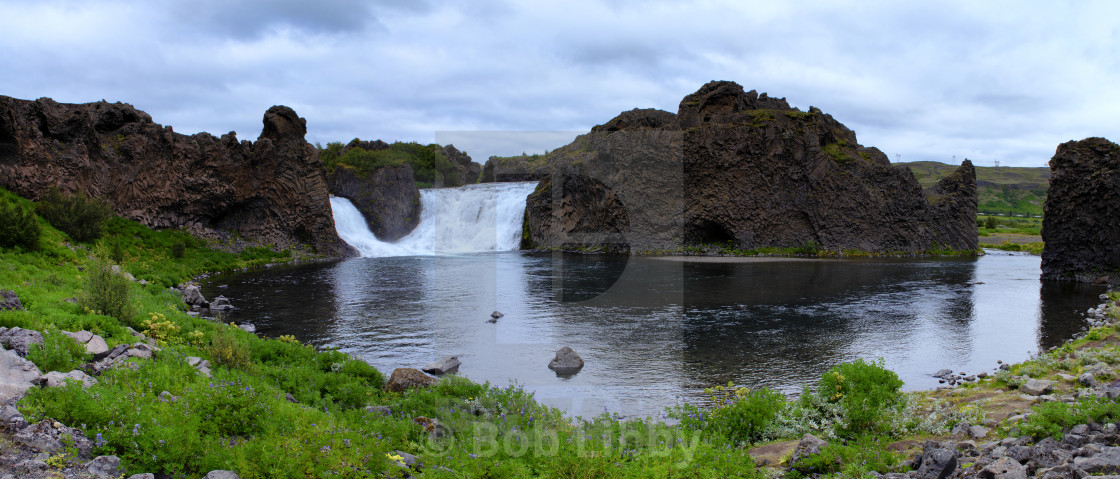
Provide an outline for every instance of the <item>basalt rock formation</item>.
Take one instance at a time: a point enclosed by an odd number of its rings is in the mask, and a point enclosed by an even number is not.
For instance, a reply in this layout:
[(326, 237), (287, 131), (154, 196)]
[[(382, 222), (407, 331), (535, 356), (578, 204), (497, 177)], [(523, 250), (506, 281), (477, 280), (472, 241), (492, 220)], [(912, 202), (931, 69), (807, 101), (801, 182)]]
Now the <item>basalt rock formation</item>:
[(458, 172), (458, 179), (443, 177), (443, 183), (435, 186), (460, 186), (468, 184), (474, 184), (479, 182), (483, 166), (473, 161), (470, 156), (460, 151), (452, 145), (443, 146), (443, 153), (456, 168)]
[(233, 232), (260, 243), (286, 247), (309, 243), (320, 254), (339, 257), (354, 253), (337, 235), (331, 214), (324, 167), (315, 148), (305, 141), (306, 122), (288, 107), (274, 106), (265, 113), (263, 131), (256, 142), (239, 141), (233, 131), (218, 138), (205, 132), (190, 136), (174, 133), (171, 127), (154, 123), (149, 115), (123, 103), (62, 104), (47, 98), (29, 101), (0, 96), (0, 185), (26, 198), (37, 199), (55, 185), (65, 192), (79, 192), (108, 201), (117, 214), (155, 228), (183, 228), (201, 236), (224, 237)]
[(547, 156), (541, 163), (546, 176), (528, 200), (523, 248), (562, 248), (644, 252), (676, 249), (683, 246), (716, 244), (739, 249), (812, 246), (832, 250), (857, 250), (870, 252), (915, 253), (944, 249), (973, 250), (977, 248), (975, 171), (967, 159), (956, 172), (925, 192), (908, 168), (892, 166), (883, 152), (857, 144), (855, 133), (815, 107), (806, 112), (788, 106), (787, 101), (743, 89), (733, 82), (711, 82), (682, 100), (677, 114), (656, 110), (632, 110), (622, 114)]
[(329, 187), (332, 194), (349, 199), (362, 214), (371, 232), (381, 241), (395, 241), (407, 235), (419, 224), (421, 211), (420, 194), (413, 177), (413, 169), (407, 164), (382, 166), (364, 175), (345, 165), (339, 164), (328, 176)]
[(550, 175), (550, 170), (544, 162), (544, 157), (540, 155), (530, 156), (500, 157), (491, 156), (483, 166), (480, 181), (482, 183), (501, 182), (539, 181)]
[(1090, 138), (1079, 141), (1072, 141), (1059, 145), (1049, 164), (1051, 172), (1048, 195), (1044, 208), (1042, 235), (1045, 246), (1042, 255), (1042, 278), (1099, 283), (1120, 283), (1120, 210), (1116, 209), (1120, 201), (1120, 146), (1103, 138)]

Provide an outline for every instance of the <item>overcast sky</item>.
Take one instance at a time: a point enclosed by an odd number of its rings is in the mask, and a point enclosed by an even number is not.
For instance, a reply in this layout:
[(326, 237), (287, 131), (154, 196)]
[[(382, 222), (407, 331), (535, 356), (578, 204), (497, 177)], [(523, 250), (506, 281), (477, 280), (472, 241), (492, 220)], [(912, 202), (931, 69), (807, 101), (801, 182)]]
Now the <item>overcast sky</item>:
[(676, 112), (680, 99), (710, 80), (728, 80), (787, 100), (804, 111), (815, 105), (853, 129), (863, 145), (880, 147), (893, 161), (972, 159), (978, 165), (1045, 166), (1059, 143), (1094, 136), (1120, 139), (1120, 1), (842, 2), (833, 0), (777, 2), (497, 1), (264, 1), (214, 0), (90, 1), (0, 0), (0, 94), (25, 99), (49, 97), (61, 102), (118, 101), (128, 102), (181, 133), (237, 131), (241, 139), (256, 139), (264, 110), (277, 103), (290, 106), (307, 119), (310, 142), (348, 141), (352, 138), (454, 143), (481, 163), (488, 157), (552, 149), (625, 110), (650, 107)]

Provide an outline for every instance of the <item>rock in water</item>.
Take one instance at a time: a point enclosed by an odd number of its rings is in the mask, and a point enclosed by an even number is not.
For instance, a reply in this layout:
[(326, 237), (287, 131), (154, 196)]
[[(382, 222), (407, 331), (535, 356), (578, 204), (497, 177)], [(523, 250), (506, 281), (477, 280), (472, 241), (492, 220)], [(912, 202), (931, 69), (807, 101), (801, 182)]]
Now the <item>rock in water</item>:
[(1103, 138), (1090, 138), (1079, 141), (1072, 141), (1059, 145), (1050, 163), (1051, 175), (1044, 210), (1042, 236), (1045, 246), (1042, 255), (1042, 279), (1070, 280), (1097, 283), (1120, 283), (1120, 250), (1117, 246), (1117, 240), (1120, 236), (1120, 210), (1116, 206), (1120, 198), (1120, 146)]
[(122, 103), (63, 104), (44, 97), (31, 101), (0, 97), (0, 185), (28, 199), (38, 199), (52, 187), (101, 198), (111, 204), (115, 213), (154, 228), (182, 228), (201, 236), (224, 239), (234, 232), (254, 241), (283, 248), (307, 243), (326, 256), (356, 255), (336, 234), (329, 201), (325, 168), (316, 148), (305, 140), (306, 122), (287, 106), (273, 106), (263, 115), (263, 130), (256, 142), (240, 141), (234, 132), (217, 137), (205, 132), (189, 136), (174, 133), (172, 128), (156, 124), (148, 114)]
[(456, 356), (448, 356), (431, 363), (422, 368), (422, 371), (430, 374), (441, 375), (453, 372), (457, 370), (461, 363)]
[(681, 101), (677, 114), (655, 110), (630, 110), (549, 154), (544, 162), (549, 172), (528, 199), (522, 248), (574, 248), (623, 252), (672, 250), (683, 245), (727, 244), (740, 249), (771, 247), (802, 248), (806, 251), (852, 249), (873, 252), (922, 252), (934, 249), (975, 250), (977, 245), (975, 170), (967, 160), (958, 170), (925, 192), (908, 168), (891, 165), (884, 152), (858, 145), (855, 133), (815, 107), (806, 112), (788, 106), (787, 101), (743, 89), (733, 82), (711, 82)]
[(209, 309), (213, 311), (226, 311), (230, 310), (235, 309), (234, 307), (226, 297), (220, 295), (211, 302)]
[(410, 388), (417, 387), (426, 387), (436, 383), (439, 380), (418, 370), (410, 368), (397, 368), (392, 373), (385, 387), (388, 390), (394, 392), (402, 392)]
[(494, 319), (498, 319), (504, 317), (504, 314), (496, 310), (492, 312), (490, 316)]
[(579, 371), (584, 366), (584, 362), (580, 356), (573, 350), (569, 347), (565, 346), (557, 351), (553, 360), (549, 363), (548, 367), (560, 374), (571, 374)]

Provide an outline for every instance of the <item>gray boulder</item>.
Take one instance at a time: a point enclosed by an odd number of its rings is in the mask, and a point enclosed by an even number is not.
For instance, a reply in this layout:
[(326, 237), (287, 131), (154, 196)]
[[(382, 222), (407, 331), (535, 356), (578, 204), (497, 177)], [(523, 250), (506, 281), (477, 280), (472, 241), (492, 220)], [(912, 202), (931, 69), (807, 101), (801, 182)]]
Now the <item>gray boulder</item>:
[(13, 442), (50, 454), (54, 454), (64, 449), (63, 438), (69, 438), (65, 440), (78, 450), (79, 455), (88, 457), (92, 451), (93, 447), (92, 441), (85, 437), (80, 430), (67, 427), (59, 423), (47, 419), (26, 427), (14, 435)]
[(7, 310), (22, 310), (23, 307), (16, 293), (10, 290), (0, 291), (0, 311)]
[(93, 335), (92, 333), (88, 331), (83, 330), (77, 332), (61, 331), (61, 333), (73, 339), (77, 342), (81, 344), (86, 344), (92, 339)]
[(119, 475), (120, 459), (116, 456), (99, 456), (85, 464), (85, 468), (93, 477), (103, 479), (116, 479)]
[(1053, 381), (1034, 379), (1032, 378), (1025, 381), (1019, 388), (1020, 392), (1034, 396), (1038, 396), (1051, 392), (1053, 385)]
[(99, 335), (94, 335), (85, 345), (87, 352), (94, 355), (103, 353), (108, 351), (109, 349), (105, 340)]
[(975, 425), (968, 428), (968, 433), (969, 437), (976, 439), (981, 439), (986, 438), (989, 432), (989, 429), (983, 426)]
[(82, 383), (84, 389), (98, 383), (96, 379), (79, 370), (74, 370), (67, 373), (55, 371), (50, 372), (37, 379), (35, 382), (43, 387), (50, 388), (65, 386), (67, 380), (77, 381)]
[(1101, 453), (1090, 457), (1078, 457), (1074, 458), (1073, 463), (1074, 468), (1082, 470), (1090, 474), (1096, 475), (1109, 474), (1116, 474), (1120, 473), (1120, 447), (1105, 447)]
[(560, 374), (568, 374), (578, 372), (584, 366), (584, 362), (580, 356), (573, 350), (569, 347), (565, 346), (557, 351), (553, 360), (549, 363), (548, 367)]
[(199, 286), (192, 284), (183, 285), (182, 292), (182, 298), (185, 304), (192, 306), (204, 306), (207, 302), (201, 293)]
[(31, 362), (17, 355), (15, 351), (3, 350), (0, 353), (0, 404), (4, 404), (14, 399), (22, 397), (28, 389), (34, 386), (34, 381), (42, 375), (38, 368)]
[(42, 334), (37, 331), (24, 329), (19, 327), (9, 329), (0, 327), (0, 345), (14, 350), (21, 356), (26, 356), (33, 344), (43, 344), (43, 339)]
[(220, 295), (212, 301), (210, 302), (209, 309), (212, 311), (228, 311), (234, 309), (234, 307), (226, 297)]
[(789, 470), (800, 470), (802, 467), (802, 461), (806, 458), (819, 454), (821, 449), (827, 445), (827, 442), (811, 434), (805, 434), (798, 443), (793, 452), (788, 463)]
[(983, 468), (980, 473), (979, 477), (989, 479), (1028, 479), (1027, 468), (1015, 460), (1009, 457), (1005, 457), (999, 459)]
[(14, 406), (9, 405), (0, 406), (0, 427), (5, 427), (10, 431), (16, 431), (20, 430), (27, 425), (26, 421), (22, 415)]
[(437, 375), (441, 375), (457, 371), (461, 363), (456, 356), (447, 356), (443, 358), (424, 366), (421, 370), (427, 373)]
[(238, 475), (232, 471), (226, 470), (215, 470), (209, 472), (203, 479), (241, 479)]
[(135, 474), (131, 476), (128, 477), (128, 479), (155, 479), (155, 475), (151, 473), (144, 473), (140, 474)]
[(955, 452), (949, 449), (937, 447), (927, 447), (923, 452), (921, 456), (921, 463), (913, 477), (919, 479), (944, 479), (953, 473), (957, 467), (957, 460)]

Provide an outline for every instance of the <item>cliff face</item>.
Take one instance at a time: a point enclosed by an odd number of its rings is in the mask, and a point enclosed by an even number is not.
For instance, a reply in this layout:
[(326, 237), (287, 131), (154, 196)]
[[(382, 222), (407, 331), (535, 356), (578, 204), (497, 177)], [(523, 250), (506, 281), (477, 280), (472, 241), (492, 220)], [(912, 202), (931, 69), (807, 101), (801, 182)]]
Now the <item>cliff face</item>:
[(1101, 283), (1120, 283), (1120, 210), (1116, 209), (1120, 201), (1120, 146), (1103, 138), (1090, 138), (1079, 141), (1072, 141), (1059, 145), (1049, 164), (1052, 173), (1047, 199), (1044, 205), (1042, 236), (1045, 246), (1042, 255), (1042, 278)]
[[(789, 107), (785, 100), (745, 91), (732, 82), (712, 82), (682, 100), (677, 114), (655, 110), (630, 110), (550, 154), (545, 161), (550, 178), (542, 181), (528, 203), (526, 247), (599, 247), (596, 237), (612, 238), (612, 250), (646, 251), (677, 248), (682, 245), (717, 243), (743, 249), (768, 246), (793, 247), (816, 243), (827, 249), (853, 249), (876, 252), (920, 252), (938, 248), (977, 249), (975, 171), (967, 160), (958, 171), (924, 193), (909, 169), (894, 167), (880, 150), (859, 146), (852, 131), (814, 107), (806, 113)], [(596, 179), (600, 184), (583, 179), (578, 182), (610, 193), (571, 191), (569, 177)], [(618, 202), (586, 200), (613, 196)], [(624, 227), (616, 219), (624, 216), (630, 221)], [(566, 185), (559, 191), (552, 191), (556, 184)]]
[(0, 186), (35, 200), (54, 185), (67, 192), (80, 192), (109, 201), (116, 213), (155, 228), (182, 228), (206, 237), (235, 232), (254, 241), (286, 247), (307, 243), (326, 256), (348, 256), (354, 251), (337, 236), (331, 214), (324, 167), (315, 148), (305, 141), (306, 122), (288, 107), (274, 106), (265, 113), (263, 131), (256, 142), (239, 141), (233, 131), (218, 138), (206, 133), (185, 136), (154, 122), (148, 114), (121, 103), (61, 104), (45, 98), (31, 102), (0, 96)]
[(343, 165), (337, 165), (332, 173), (328, 175), (330, 191), (335, 195), (349, 199), (362, 214), (371, 232), (381, 241), (395, 241), (409, 234), (419, 223), (421, 210), (420, 195), (414, 180), (412, 168), (407, 164), (379, 167), (363, 178), (355, 173), (353, 169)]

